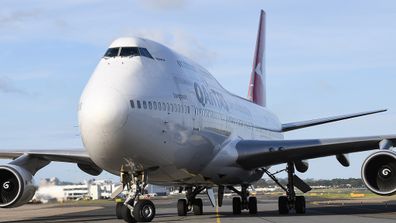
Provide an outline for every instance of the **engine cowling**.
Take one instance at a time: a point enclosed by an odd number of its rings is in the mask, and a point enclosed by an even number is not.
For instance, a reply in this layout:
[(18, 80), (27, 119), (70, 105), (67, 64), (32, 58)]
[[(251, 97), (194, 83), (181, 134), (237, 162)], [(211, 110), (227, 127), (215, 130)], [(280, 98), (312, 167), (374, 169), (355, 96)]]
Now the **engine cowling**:
[(396, 193), (396, 154), (391, 151), (380, 151), (374, 153), (367, 157), (362, 166), (361, 174), (363, 181), (369, 190), (379, 195), (392, 195)]
[(34, 195), (37, 188), (34, 184), (32, 174), (24, 168), (10, 164), (5, 165), (0, 165), (0, 208), (6, 208), (17, 207), (25, 204), (32, 199)]
[(295, 164), (296, 170), (300, 172), (301, 173), (305, 173), (309, 168), (309, 164), (307, 160), (299, 160), (295, 162)]

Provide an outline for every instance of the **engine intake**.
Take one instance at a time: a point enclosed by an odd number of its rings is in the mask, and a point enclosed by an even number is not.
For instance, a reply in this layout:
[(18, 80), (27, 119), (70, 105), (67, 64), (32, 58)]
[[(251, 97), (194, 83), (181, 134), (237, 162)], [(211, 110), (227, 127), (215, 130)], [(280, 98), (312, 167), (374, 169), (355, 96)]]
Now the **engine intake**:
[(389, 151), (380, 151), (374, 153), (367, 157), (362, 166), (361, 172), (363, 181), (369, 190), (379, 195), (391, 195), (396, 193), (396, 153)]
[(21, 167), (14, 165), (8, 164), (0, 166), (0, 208), (7, 208), (20, 206), (27, 203), (28, 201), (32, 199), (35, 193), (36, 189), (33, 182), (33, 177), (31, 173), (25, 169)]

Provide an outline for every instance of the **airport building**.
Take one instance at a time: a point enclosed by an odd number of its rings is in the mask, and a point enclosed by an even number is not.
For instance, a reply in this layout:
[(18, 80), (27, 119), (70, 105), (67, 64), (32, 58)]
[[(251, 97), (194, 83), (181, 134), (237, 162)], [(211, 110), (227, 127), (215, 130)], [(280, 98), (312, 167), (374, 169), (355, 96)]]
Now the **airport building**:
[(79, 184), (65, 183), (61, 182), (56, 178), (52, 178), (50, 179), (45, 179), (41, 181), (35, 195), (34, 199), (45, 203), (52, 201), (58, 201), (60, 202), (70, 200), (75, 200), (90, 199), (94, 200), (103, 199), (109, 199), (111, 194), (118, 185), (109, 180), (89, 180)]
[[(71, 200), (88, 200), (109, 199), (111, 194), (115, 190), (119, 183), (116, 184), (109, 180), (89, 180), (79, 184), (76, 184), (61, 182), (56, 178), (49, 179), (43, 179), (40, 183), (33, 200), (43, 202), (41, 203), (55, 202), (53, 201), (61, 202)], [(164, 196), (169, 194), (169, 191), (165, 187), (152, 185), (148, 185), (146, 188), (148, 192), (151, 196)]]

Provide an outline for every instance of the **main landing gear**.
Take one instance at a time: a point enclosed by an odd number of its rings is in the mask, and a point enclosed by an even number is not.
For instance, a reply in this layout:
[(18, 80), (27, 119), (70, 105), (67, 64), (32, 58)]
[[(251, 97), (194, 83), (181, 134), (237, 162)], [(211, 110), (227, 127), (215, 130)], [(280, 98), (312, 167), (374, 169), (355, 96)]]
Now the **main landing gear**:
[[(186, 192), (186, 199), (179, 199), (177, 203), (177, 208), (178, 216), (186, 216), (188, 212), (192, 211), (195, 215), (202, 215), (203, 213), (203, 203), (201, 198), (196, 198), (197, 195), (202, 192), (205, 188), (205, 187), (198, 186), (196, 187), (187, 187), (185, 188)], [(181, 187), (180, 192), (182, 189)]]
[(116, 215), (118, 219), (123, 219), (127, 222), (133, 223), (138, 222), (151, 222), (155, 216), (155, 207), (152, 201), (144, 199), (140, 199), (140, 196), (144, 194), (144, 189), (147, 184), (147, 176), (143, 172), (135, 173), (134, 172), (133, 176), (125, 172), (121, 172), (121, 179), (123, 186), (127, 186), (128, 193), (127, 198), (124, 203), (120, 202), (116, 203)]
[(239, 197), (233, 197), (232, 203), (233, 213), (234, 214), (241, 214), (242, 209), (243, 210), (249, 210), (249, 214), (257, 214), (257, 198), (255, 197), (249, 197), (249, 193), (247, 189), (249, 185), (241, 185), (241, 191), (239, 191), (234, 187), (232, 186), (228, 186), (228, 188), (239, 195)]
[(306, 211), (306, 202), (304, 196), (296, 196), (294, 186), (295, 186), (305, 193), (312, 189), (299, 178), (295, 174), (294, 163), (288, 162), (285, 170), (288, 174), (288, 182), (286, 187), (281, 184), (275, 176), (275, 174), (282, 171), (277, 172), (273, 174), (266, 170), (265, 171), (270, 178), (276, 183), (286, 192), (286, 196), (280, 196), (278, 200), (278, 206), (279, 214), (288, 214), (290, 210), (295, 209), (296, 214), (304, 214)]

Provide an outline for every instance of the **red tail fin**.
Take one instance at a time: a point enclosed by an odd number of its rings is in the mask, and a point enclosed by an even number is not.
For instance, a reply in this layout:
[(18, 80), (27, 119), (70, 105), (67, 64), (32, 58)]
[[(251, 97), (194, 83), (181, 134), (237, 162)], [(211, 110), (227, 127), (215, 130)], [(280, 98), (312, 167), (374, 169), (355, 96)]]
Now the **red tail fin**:
[(262, 9), (261, 11), (259, 25), (256, 43), (255, 53), (254, 56), (253, 65), (250, 82), (249, 87), (248, 95), (248, 99), (261, 106), (266, 106), (266, 98), (265, 75), (265, 53), (264, 55), (265, 47), (265, 13)]

